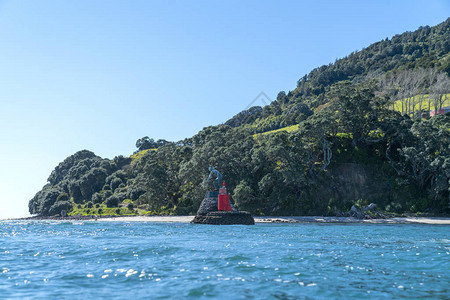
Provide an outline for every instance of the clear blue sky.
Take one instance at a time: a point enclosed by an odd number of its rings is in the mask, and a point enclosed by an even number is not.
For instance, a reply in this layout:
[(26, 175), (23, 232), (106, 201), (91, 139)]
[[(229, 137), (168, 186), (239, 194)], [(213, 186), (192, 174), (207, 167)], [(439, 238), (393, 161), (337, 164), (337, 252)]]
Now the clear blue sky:
[(176, 141), (193, 135), (206, 126), (222, 123), (244, 109), (262, 90), (273, 99), (281, 89), (287, 91), (295, 88), (297, 80), (314, 68), (331, 62), (382, 39), (407, 31), (412, 31), (423, 25), (436, 25), (450, 16), (450, 1), (259, 1), (45, 1), (0, 1), (0, 218), (26, 216), (28, 200), (44, 185), (49, 174), (57, 164), (78, 150), (88, 149), (103, 157), (112, 158), (117, 155), (131, 155), (136, 139), (146, 136)]

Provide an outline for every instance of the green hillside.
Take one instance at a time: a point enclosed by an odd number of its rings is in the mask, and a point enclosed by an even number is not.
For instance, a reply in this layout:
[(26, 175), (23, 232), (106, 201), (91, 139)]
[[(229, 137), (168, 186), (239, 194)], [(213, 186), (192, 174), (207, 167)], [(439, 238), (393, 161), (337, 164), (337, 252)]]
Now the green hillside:
[(195, 135), (178, 142), (172, 142), (144, 137), (136, 141), (136, 153), (128, 157), (118, 156), (111, 160), (102, 158), (87, 150), (77, 152), (60, 163), (49, 176), (48, 183), (29, 202), (29, 213), (46, 216), (60, 214), (63, 209), (71, 214), (192, 214), (196, 212), (207, 190), (213, 187), (206, 182), (211, 165), (222, 172), (233, 202), (238, 208), (259, 215), (340, 215), (354, 205), (366, 205), (373, 201), (379, 209), (394, 213), (426, 213), (435, 214), (450, 213), (450, 115), (431, 117), (415, 112), (430, 110), (438, 101), (440, 106), (448, 105), (450, 89), (450, 19), (434, 27), (424, 27), (377, 42), (360, 51), (352, 53), (332, 64), (316, 68), (298, 80), (296, 87), (291, 91), (279, 93), (276, 100), (264, 107), (253, 107), (239, 113), (224, 124), (206, 127)]
[[(417, 113), (420, 111), (427, 113), (432, 110), (435, 110), (436, 106), (434, 102), (430, 99), (429, 100), (429, 95), (418, 95), (416, 96), (410, 98), (412, 99), (404, 99), (395, 101), (392, 105), (392, 109), (400, 113), (407, 114), (411, 116), (413, 112)], [(298, 130), (299, 124), (276, 129), (253, 135), (255, 138), (262, 135), (270, 134), (283, 131), (292, 132)], [(450, 94), (447, 94), (444, 96), (446, 100), (443, 102), (442, 107), (450, 106)], [(316, 108), (316, 112), (320, 111), (320, 110), (329, 105), (321, 105), (320, 107)], [(401, 107), (403, 103), (403, 108)]]

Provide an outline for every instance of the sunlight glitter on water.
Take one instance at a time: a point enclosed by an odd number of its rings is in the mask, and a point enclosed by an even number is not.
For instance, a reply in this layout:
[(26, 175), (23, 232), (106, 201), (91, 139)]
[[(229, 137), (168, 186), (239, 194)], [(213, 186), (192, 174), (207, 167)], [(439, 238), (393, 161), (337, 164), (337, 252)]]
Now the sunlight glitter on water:
[(0, 222), (0, 234), (3, 238), (0, 248), (0, 289), (7, 292), (6, 297), (24, 297), (53, 298), (63, 295), (72, 299), (83, 298), (80, 291), (93, 297), (122, 298), (131, 293), (138, 298), (146, 298), (150, 294), (156, 297), (195, 298), (201, 296), (220, 298), (244, 298), (248, 297), (281, 298), (309, 297), (356, 298), (369, 294), (374, 298), (393, 297), (419, 298), (431, 296), (444, 297), (449, 296), (449, 288), (442, 282), (449, 282), (449, 234), (446, 226), (396, 225), (301, 225), (293, 224), (215, 227), (186, 224), (169, 224), (101, 222), (11, 222)]

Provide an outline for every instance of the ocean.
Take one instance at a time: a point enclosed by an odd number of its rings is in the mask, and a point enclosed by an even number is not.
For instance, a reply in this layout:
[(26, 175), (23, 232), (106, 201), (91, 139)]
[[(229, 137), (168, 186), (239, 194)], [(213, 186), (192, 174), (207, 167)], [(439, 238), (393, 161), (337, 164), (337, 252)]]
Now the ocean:
[(69, 221), (0, 221), (0, 298), (77, 299), (203, 299), (355, 299), (364, 297), (381, 298), (450, 298), (450, 227), (442, 225), (306, 224), (258, 224), (254, 226), (220, 226), (179, 223)]

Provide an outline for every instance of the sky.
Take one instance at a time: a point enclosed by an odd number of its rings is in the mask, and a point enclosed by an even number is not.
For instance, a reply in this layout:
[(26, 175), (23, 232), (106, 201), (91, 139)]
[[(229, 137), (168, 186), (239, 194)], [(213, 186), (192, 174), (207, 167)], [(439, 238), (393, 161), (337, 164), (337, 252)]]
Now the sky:
[(119, 155), (129, 156), (136, 150), (135, 143), (141, 136), (177, 141), (194, 135), (205, 126), (221, 124), (244, 109), (262, 92), (274, 100), (279, 91), (294, 90), (298, 79), (316, 67), (332, 62), (382, 39), (427, 25), (437, 25), (450, 16), (450, 1), (386, 1), (281, 1), (98, 1), (94, 0), (60, 1), (35, 0), (0, 1), (0, 218), (28, 217), (28, 202), (46, 183), (50, 172), (65, 158), (79, 150), (87, 149), (107, 159)]

